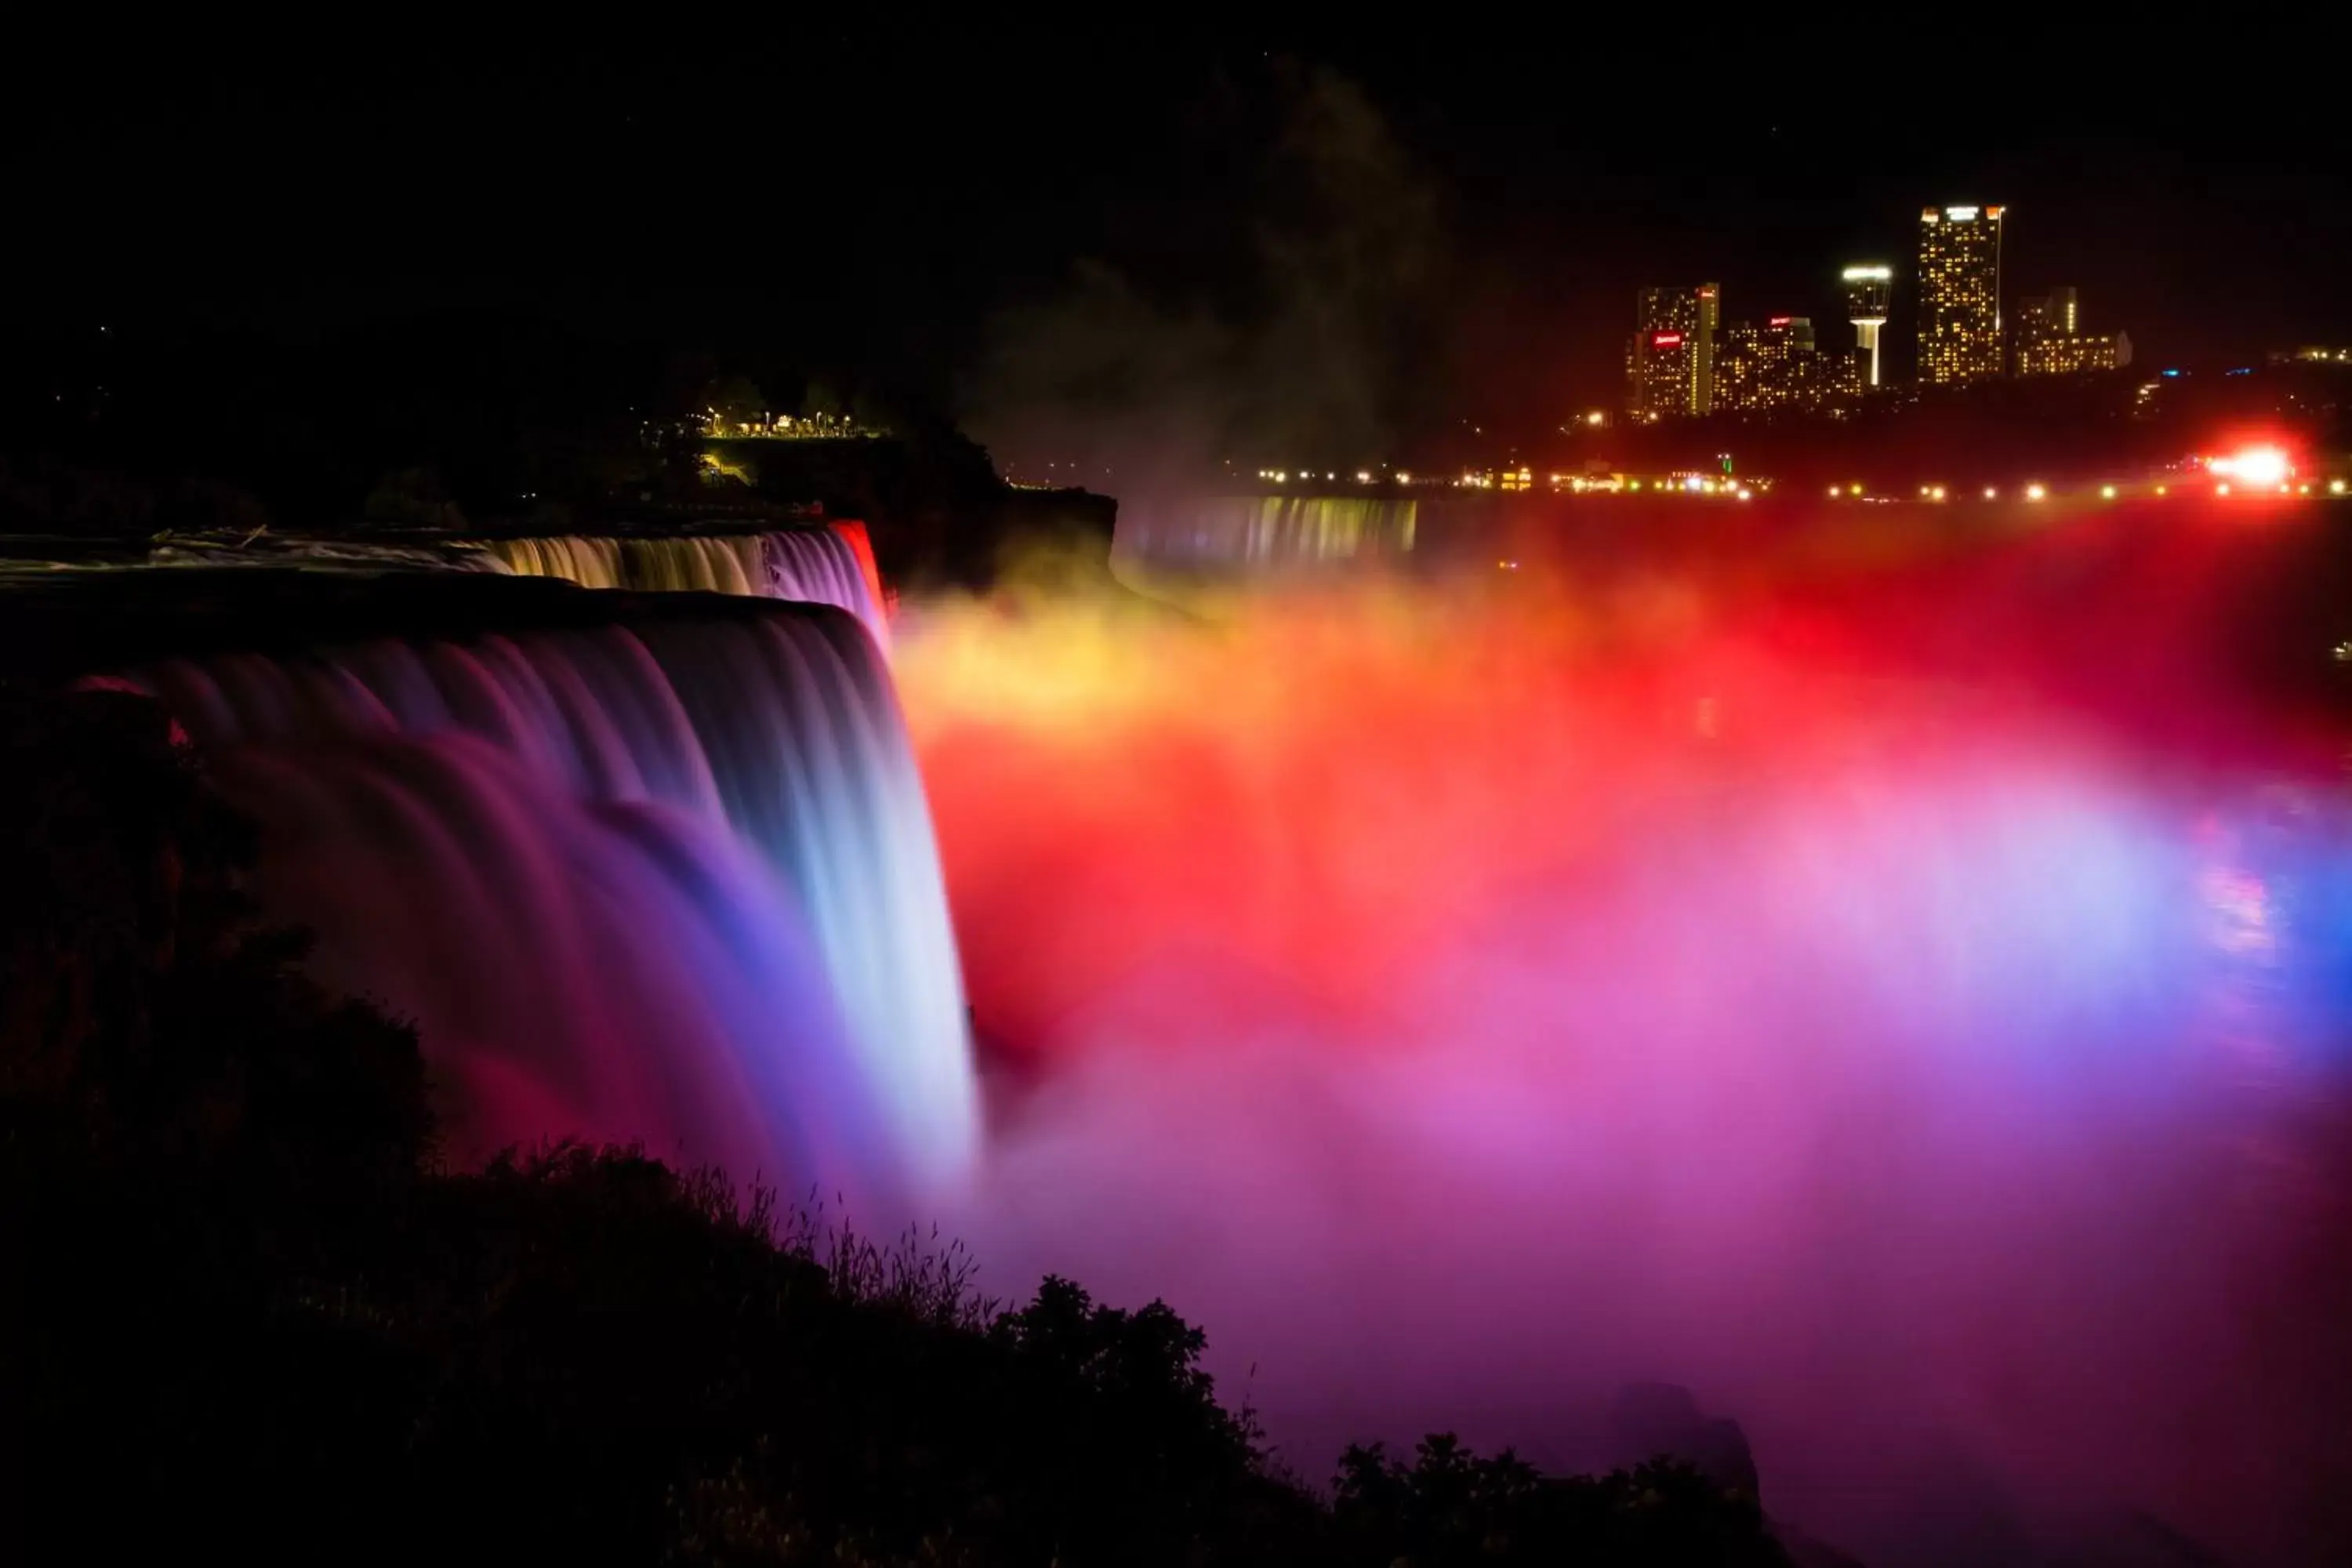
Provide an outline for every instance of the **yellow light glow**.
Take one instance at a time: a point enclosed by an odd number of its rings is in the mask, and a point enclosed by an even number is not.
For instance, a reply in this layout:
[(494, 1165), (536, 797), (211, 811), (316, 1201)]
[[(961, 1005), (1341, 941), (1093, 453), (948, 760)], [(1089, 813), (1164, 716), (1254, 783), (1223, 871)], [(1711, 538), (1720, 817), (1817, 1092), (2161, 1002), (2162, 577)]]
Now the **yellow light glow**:
[(1831, 499), (1839, 499), (1843, 493), (1842, 487), (1835, 485), (1831, 485), (1828, 489), (1828, 494)]
[(2154, 494), (2159, 497), (2165, 496), (2168, 492), (2168, 487), (2161, 484), (2155, 486)]
[(2109, 500), (2115, 500), (2117, 494), (2116, 488), (2111, 484), (2103, 486), (2100, 492), (2103, 499)]
[(2037, 482), (2027, 486), (2024, 497), (2030, 501), (2039, 501), (2044, 499), (2047, 493), (2045, 488)]
[(2306, 483), (2299, 486), (2297, 493), (2303, 495), (2307, 495), (2311, 493), (2311, 486)]
[(1744, 502), (1752, 500), (1752, 492), (1744, 487), (1736, 491), (1738, 500)]
[(2231, 486), (2225, 481), (2217, 485), (2215, 493), (2220, 496), (2228, 496), (2231, 492)]
[(1850, 494), (1857, 497), (1863, 494), (1863, 486), (1857, 482), (1850, 485), (1849, 489)]
[(2347, 481), (2341, 478), (2329, 481), (2329, 494), (2341, 496), (2347, 492)]
[(1943, 501), (1947, 496), (1947, 491), (1944, 486), (1938, 485), (1932, 488), (1930, 494), (1930, 499), (1937, 501)]
[(2278, 493), (2284, 495), (2292, 493), (2292, 487), (2288, 484), (2283, 482), (2277, 486)]
[(1642, 482), (1638, 479), (1633, 479), (1629, 482), (1628, 488), (1633, 491), (1639, 491), (1642, 488)]
[(1359, 470), (1356, 477), (1359, 483), (1368, 483), (1371, 482), (1373, 476), (1369, 470)]
[(1586, 414), (1585, 422), (1590, 426), (1600, 426), (1605, 423), (1605, 414), (1599, 411), (1595, 411)]

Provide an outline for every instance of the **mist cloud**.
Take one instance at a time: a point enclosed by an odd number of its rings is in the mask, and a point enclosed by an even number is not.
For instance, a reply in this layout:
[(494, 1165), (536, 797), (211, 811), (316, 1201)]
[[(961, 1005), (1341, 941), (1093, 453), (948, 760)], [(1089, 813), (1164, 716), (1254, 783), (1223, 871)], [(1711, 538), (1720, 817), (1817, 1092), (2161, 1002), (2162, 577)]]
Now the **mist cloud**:
[(1391, 399), (1408, 366), (1412, 323), (1443, 262), (1436, 192), (1360, 88), (1338, 73), (1315, 68), (1283, 78), (1279, 127), (1270, 140), (1238, 154), (1222, 246), (1240, 254), (1245, 284), (1238, 299), (1214, 303), (1185, 285), (1156, 286), (1144, 268), (1085, 258), (1057, 297), (1005, 310), (990, 323), (983, 358), (966, 396), (970, 427), (1021, 479), (1045, 479), (1048, 460), (1096, 488), (1126, 496), (1190, 489), (1231, 459), (1253, 471), (1261, 461), (1367, 463), (1384, 452)]
[[(1937, 699), (1751, 643), (1697, 585), (1698, 611), (1565, 585), (1539, 595), (1435, 602), (1362, 588), (1250, 597), (1211, 626), (1107, 619), (1082, 604), (1009, 618), (941, 609), (905, 646), (899, 671), (930, 788), (977, 1016), (1032, 1064), (960, 1226), (1005, 1289), (1055, 1269), (1128, 1303), (1160, 1296), (1206, 1328), (1222, 1388), (1254, 1400), (1291, 1461), (1316, 1477), (1342, 1441), (1449, 1429), (1566, 1468), (1612, 1461), (1593, 1416), (1617, 1383), (1663, 1378), (1747, 1426), (1775, 1510), (1873, 1562), (2030, 1561), (2066, 1532), (2149, 1515), (2253, 1561), (2293, 1561), (2347, 1472), (2334, 1428), (2346, 1365), (2315, 1270), (2340, 1270), (2323, 1195), (2347, 1174), (2300, 1097), (2336, 1094), (2292, 1023), (2294, 885), (2266, 879), (2226, 805), (2206, 818), (2075, 726), (2016, 710), (1952, 726)], [(2352, 882), (2352, 867), (2311, 861), (2306, 884)]]

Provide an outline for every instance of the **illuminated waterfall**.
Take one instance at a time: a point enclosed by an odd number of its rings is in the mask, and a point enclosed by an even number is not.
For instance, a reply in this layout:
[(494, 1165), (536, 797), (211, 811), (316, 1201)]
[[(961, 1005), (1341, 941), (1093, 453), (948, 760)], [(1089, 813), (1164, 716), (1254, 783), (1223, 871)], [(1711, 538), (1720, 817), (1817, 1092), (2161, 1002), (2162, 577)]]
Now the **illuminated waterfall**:
[(865, 523), (846, 519), (827, 525), (731, 534), (650, 537), (572, 535), (514, 538), (359, 536), (341, 538), (262, 535), (167, 540), (148, 552), (150, 564), (181, 566), (285, 565), (472, 571), (562, 579), (586, 587), (646, 591), (696, 591), (831, 605), (857, 616), (878, 638), (887, 642), (884, 589)]
[(657, 591), (700, 591), (831, 605), (856, 614), (878, 637), (885, 634), (878, 574), (863, 523), (848, 521), (824, 527), (738, 534), (651, 538), (573, 536), (488, 540), (482, 547), (513, 574), (564, 579), (592, 588)]
[[(319, 933), (321, 974), (417, 1022), (433, 1069), (455, 1089), (455, 1130), (463, 1153), (561, 1134), (644, 1141), (654, 1152), (807, 1190), (907, 1197), (952, 1178), (973, 1151), (977, 1123), (961, 981), (932, 829), (896, 698), (873, 641), (852, 617), (828, 607), (780, 605), (454, 640), (388, 637), (286, 659), (247, 655), (165, 662), (140, 677), (176, 713), (233, 801), (264, 826), (263, 903)], [(669, 555), (708, 564), (779, 560), (761, 538)]]
[(1411, 552), (1414, 548), (1417, 503), (1411, 500), (1378, 497), (1285, 496), (1201, 498), (1156, 506), (1148, 503), (1120, 510), (1114, 552), (1134, 561), (1219, 567), (1305, 564)]

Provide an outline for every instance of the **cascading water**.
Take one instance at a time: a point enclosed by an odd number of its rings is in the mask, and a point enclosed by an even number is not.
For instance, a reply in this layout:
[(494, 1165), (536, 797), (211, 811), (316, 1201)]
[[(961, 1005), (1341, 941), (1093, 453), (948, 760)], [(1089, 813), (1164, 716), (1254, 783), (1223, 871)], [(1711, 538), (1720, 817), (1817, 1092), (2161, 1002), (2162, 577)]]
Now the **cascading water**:
[(1121, 511), (1114, 544), (1115, 556), (1138, 563), (1220, 567), (1294, 565), (1406, 552), (1414, 549), (1418, 505), (1413, 500), (1373, 497), (1284, 496), (1249, 497), (1222, 496), (1159, 504), (1145, 503)]
[[(243, 655), (163, 661), (139, 676), (178, 716), (233, 801), (265, 827), (260, 893), (272, 912), (314, 930), (324, 975), (415, 1019), (435, 1070), (453, 1083), (462, 1152), (562, 1134), (643, 1141), (662, 1156), (725, 1163), (735, 1174), (894, 1201), (948, 1182), (972, 1153), (978, 1125), (960, 976), (927, 807), (893, 691), (873, 641), (850, 616), (823, 606), (704, 607), (615, 625), (469, 637), (385, 637), (288, 659)], [(762, 540), (675, 555), (708, 563), (774, 558)]]
[(709, 592), (833, 605), (857, 616), (879, 637), (885, 633), (879, 582), (864, 524), (850, 521), (822, 529), (799, 529), (740, 534), (656, 538), (568, 536), (487, 540), (483, 549), (513, 574), (563, 579), (590, 588)]

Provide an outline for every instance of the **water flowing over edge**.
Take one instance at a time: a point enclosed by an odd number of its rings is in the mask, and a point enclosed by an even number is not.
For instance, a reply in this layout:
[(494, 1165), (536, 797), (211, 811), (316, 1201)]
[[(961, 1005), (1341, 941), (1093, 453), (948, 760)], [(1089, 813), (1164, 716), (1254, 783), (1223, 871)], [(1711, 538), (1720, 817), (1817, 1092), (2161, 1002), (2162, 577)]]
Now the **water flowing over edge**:
[[(739, 1174), (898, 1199), (952, 1181), (975, 1153), (979, 1128), (961, 978), (927, 805), (891, 684), (872, 637), (848, 615), (814, 607), (744, 617), (651, 617), (638, 624), (460, 638), (384, 637), (283, 658), (236, 654), (164, 661), (135, 676), (168, 705), (214, 765), (229, 796), (265, 826), (264, 903), (319, 931), (323, 972), (417, 1021), (435, 1068), (461, 1085), (468, 1151), (572, 1131), (645, 1140), (660, 1153), (725, 1163)], [(696, 560), (773, 560), (762, 537), (711, 543)], [(827, 533), (843, 589), (866, 589), (850, 551)]]

